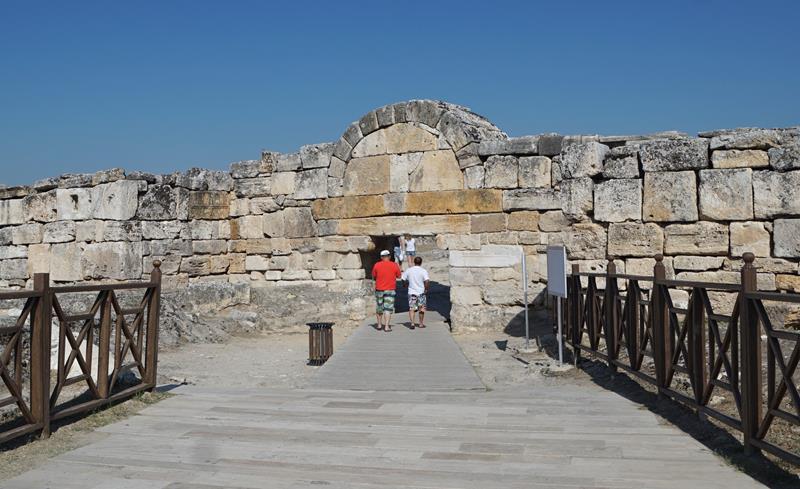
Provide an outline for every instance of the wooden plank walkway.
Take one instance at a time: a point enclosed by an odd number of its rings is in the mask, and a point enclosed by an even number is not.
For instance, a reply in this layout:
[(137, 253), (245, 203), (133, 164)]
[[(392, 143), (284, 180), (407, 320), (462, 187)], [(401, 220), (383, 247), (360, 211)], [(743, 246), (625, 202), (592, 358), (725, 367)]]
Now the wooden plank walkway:
[[(268, 389), (234, 389), (188, 386), (176, 389), (177, 395), (148, 408), (132, 418), (100, 429), (100, 440), (55, 458), (43, 466), (0, 485), (5, 488), (111, 489), (330, 488), (376, 489), (380, 488), (512, 488), (677, 488), (694, 487), (731, 489), (762, 487), (749, 477), (729, 467), (698, 442), (676, 428), (660, 423), (656, 416), (612, 392), (593, 387), (538, 385), (486, 391), (480, 383), (443, 326), (432, 323), (430, 328), (412, 331), (398, 325), (392, 334), (361, 328), (321, 371), (312, 388), (292, 390)], [(321, 389), (334, 384), (338, 389)]]

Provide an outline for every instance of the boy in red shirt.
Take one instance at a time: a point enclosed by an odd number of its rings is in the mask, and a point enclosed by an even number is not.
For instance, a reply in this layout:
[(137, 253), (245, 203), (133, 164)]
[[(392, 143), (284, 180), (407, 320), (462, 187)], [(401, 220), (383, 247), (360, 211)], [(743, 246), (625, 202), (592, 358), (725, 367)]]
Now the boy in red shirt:
[(391, 315), (394, 309), (394, 305), (396, 292), (396, 279), (400, 278), (402, 273), (398, 265), (394, 262), (390, 260), (390, 253), (387, 249), (380, 252), (380, 261), (373, 266), (372, 272), (372, 276), (375, 281), (376, 315), (378, 322), (378, 330), (382, 329), (388, 332), (392, 331), (390, 324)]

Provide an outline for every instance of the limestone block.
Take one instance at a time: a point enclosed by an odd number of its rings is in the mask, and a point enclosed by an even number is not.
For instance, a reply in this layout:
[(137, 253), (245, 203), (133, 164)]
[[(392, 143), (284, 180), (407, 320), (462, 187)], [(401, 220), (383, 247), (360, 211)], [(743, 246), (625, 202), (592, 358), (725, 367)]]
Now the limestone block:
[(440, 234), (436, 236), (436, 244), (439, 249), (458, 250), (479, 250), (481, 245), (481, 240), (479, 235), (467, 234)]
[(543, 156), (527, 156), (519, 158), (519, 163), (518, 186), (522, 188), (535, 187), (549, 187), (551, 184), (551, 160)]
[(783, 290), (792, 292), (796, 293), (800, 293), (800, 276), (796, 275), (780, 274), (776, 276), (776, 288), (779, 290)]
[(292, 172), (300, 169), (302, 166), (301, 158), (299, 153), (295, 153), (285, 154), (282, 153), (277, 155), (275, 170), (278, 172)]
[(68, 282), (74, 282), (81, 281), (84, 277), (81, 262), (82, 253), (85, 245), (78, 243), (62, 243), (51, 245), (49, 251), (49, 257), (40, 257), (48, 260), (48, 270), (53, 281)]
[(531, 231), (521, 231), (517, 233), (518, 239), (518, 243), (522, 245), (538, 245), (542, 244), (542, 238), (539, 232)]
[(8, 245), (12, 243), (12, 234), (13, 228), (9, 227), (0, 228), (0, 245)]
[(558, 186), (563, 179), (562, 168), (561, 162), (560, 155), (552, 157), (551, 162), (551, 184), (554, 186)]
[[(475, 166), (482, 166), (483, 162), (477, 153), (478, 144), (473, 142), (462, 148), (456, 152), (456, 157), (459, 163), (460, 168), (464, 169)], [(439, 145), (439, 149), (451, 149), (445, 139), (444, 144), (440, 143)], [(444, 139), (442, 136), (440, 139)]]
[(344, 177), (346, 167), (346, 163), (338, 158), (334, 157), (331, 157), (331, 161), (328, 170), (328, 176), (339, 179), (343, 179)]
[(288, 208), (283, 211), (285, 218), (285, 236), (291, 238), (315, 236), (315, 224), (310, 208)]
[(638, 154), (638, 148), (634, 146), (621, 146), (612, 148), (605, 161), (603, 167), (603, 177), (608, 178), (640, 178)]
[(480, 287), (474, 286), (459, 286), (451, 288), (450, 299), (453, 304), (470, 306), (468, 305), (479, 305), (483, 303), (482, 295)]
[(409, 175), (409, 190), (413, 192), (421, 192), (464, 189), (464, 178), (458, 163), (452, 150), (423, 151), (419, 165)]
[(736, 284), (740, 283), (740, 274), (735, 272), (723, 271), (713, 271), (691, 272), (685, 271), (687, 272), (678, 272), (676, 278), (680, 280), (709, 282), (725, 284)]
[(264, 227), (263, 229), (264, 219), (259, 216), (243, 216), (235, 220), (239, 238), (246, 239), (259, 239), (264, 237)]
[(537, 154), (537, 147), (539, 136), (525, 136), (506, 139), (486, 140), (479, 142), (477, 150), (477, 154), (482, 156), (503, 155), (533, 155)]
[(296, 189), (297, 172), (284, 172), (280, 171), (272, 174), (271, 177), (271, 184), (270, 189), (272, 195), (286, 195), (293, 194)]
[[(625, 260), (625, 273), (630, 275), (647, 276), (651, 277), (654, 276), (654, 268), (657, 261), (653, 258), (629, 258)], [(664, 257), (663, 261), (666, 271), (666, 278), (674, 278), (675, 274), (672, 257)], [(649, 288), (650, 284), (644, 282), (640, 282), (640, 287)]]
[(176, 196), (176, 207), (177, 219), (184, 220), (189, 220), (190, 196), (191, 192), (183, 188), (175, 188)]
[(298, 200), (313, 199), (318, 199), (327, 197), (327, 168), (318, 168), (315, 169), (298, 172), (296, 187), (293, 197)]
[(519, 162), (517, 158), (513, 156), (492, 156), (485, 162), (485, 169), (484, 186), (488, 188), (504, 188), (506, 189), (517, 188), (519, 179)]
[(413, 100), (405, 103), (405, 108), (406, 118), (408, 122), (420, 122), (430, 127), (436, 127), (443, 114), (444, 110), (438, 103), (427, 100)]
[(336, 141), (334, 147), (333, 156), (334, 156), (344, 161), (348, 161), (351, 157), (352, 151), (352, 145), (346, 140), (343, 137)]
[(0, 260), (0, 279), (8, 280), (21, 279), (28, 279), (28, 268), (27, 259), (24, 258), (20, 259)]
[[(157, 222), (151, 221), (142, 221), (141, 226), (142, 234), (142, 238), (146, 240), (170, 239), (180, 238), (185, 229), (184, 224), (179, 221), (161, 221)], [(81, 239), (81, 241), (85, 241), (85, 239)]]
[(42, 242), (43, 236), (43, 225), (38, 223), (28, 223), (30, 224), (25, 224), (12, 228), (12, 243), (16, 245), (25, 244), (37, 244)]
[(546, 232), (560, 232), (570, 225), (570, 221), (561, 210), (542, 212), (539, 217), (539, 230)]
[(358, 122), (358, 125), (360, 129), (362, 134), (366, 136), (375, 131), (379, 128), (377, 120), (377, 116), (375, 112), (371, 111), (363, 116)]
[(663, 253), (664, 237), (662, 229), (656, 223), (639, 223), (628, 222), (624, 223), (610, 223), (608, 230), (608, 255), (616, 257), (629, 256), (641, 257), (648, 256), (653, 256)]
[[(56, 193), (57, 218), (60, 220), (84, 220), (92, 218), (94, 209), (93, 198), (94, 195), (91, 189), (81, 188), (66, 189), (58, 188)], [(3, 211), (0, 211), (1, 216)]]
[(476, 251), (471, 251), (451, 250), (449, 256), (449, 267), (499, 268), (504, 267), (512, 267), (521, 262), (522, 251), (519, 246), (507, 245), (482, 245), (480, 250)]
[(644, 172), (654, 172), (697, 169), (707, 168), (709, 164), (708, 151), (708, 140), (700, 138), (693, 139), (664, 139), (645, 141), (639, 145), (639, 154)]
[[(449, 279), (451, 284), (459, 284), (459, 286), (479, 286), (491, 280), (492, 274), (492, 270), (485, 268), (459, 268), (451, 267), (449, 270)], [(451, 294), (457, 287), (451, 287)]]
[(749, 222), (735, 223), (730, 223), (730, 256), (741, 256), (747, 252), (753, 253), (758, 257), (770, 257), (770, 234), (763, 222)]
[(344, 195), (343, 186), (344, 181), (343, 179), (328, 177), (328, 184), (327, 191), (329, 197), (339, 197)]
[(384, 215), (386, 213), (386, 209), (384, 201), (385, 197), (380, 195), (365, 195), (363, 196), (355, 196), (331, 198), (319, 200), (315, 200), (311, 205), (312, 215), (317, 219), (337, 219), (359, 217), (364, 217)]
[(464, 169), (465, 187), (468, 189), (478, 189), (484, 187), (485, 175), (485, 168), (482, 166), (472, 166)]
[(97, 279), (107, 279), (126, 280), (139, 279), (142, 275), (142, 242), (133, 243), (121, 242), (105, 242), (99, 243), (86, 244), (80, 260), (82, 271), (84, 278)]
[(795, 140), (795, 141), (785, 146), (778, 148), (771, 148), (768, 152), (769, 164), (773, 169), (781, 171), (800, 169), (800, 140)]
[(167, 255), (190, 256), (192, 255), (191, 241), (187, 240), (171, 239), (166, 239), (162, 240), (154, 240), (147, 242), (151, 255)]
[(582, 177), (584, 178), (566, 179), (561, 182), (560, 201), (561, 199), (561, 209), (567, 217), (578, 220), (584, 218), (587, 212), (593, 210), (593, 191), (594, 183), (590, 177)]
[(340, 269), (336, 271), (337, 275), (340, 279), (347, 280), (357, 280), (364, 279), (366, 275), (364, 269)]
[(188, 274), (191, 277), (203, 276), (215, 274), (225, 273), (229, 267), (229, 258), (226, 256), (209, 256), (203, 255), (199, 256), (184, 257), (181, 261), (180, 272)]
[(781, 140), (780, 135), (777, 130), (769, 129), (754, 129), (746, 128), (742, 130), (736, 130), (714, 136), (710, 141), (710, 148), (713, 150), (722, 148), (727, 149), (765, 149), (778, 146)]
[(356, 269), (361, 267), (361, 263), (357, 253), (349, 254), (343, 254), (321, 250), (317, 250), (313, 252), (310, 268), (314, 270), (320, 270), (327, 269), (331, 270), (339, 268), (347, 268)]
[(289, 281), (308, 280), (311, 278), (311, 274), (309, 270), (286, 270), (281, 273), (281, 280)]
[(769, 218), (784, 215), (800, 215), (800, 199), (797, 194), (800, 187), (800, 171), (781, 172), (769, 171), (755, 171), (753, 175), (754, 214), (756, 218)]
[(509, 214), (508, 213), (507, 226), (509, 230), (518, 231), (539, 231), (539, 226), (540, 216), (539, 212), (533, 211), (516, 211)]
[(266, 197), (271, 195), (271, 188), (272, 178), (268, 176), (260, 177), (236, 179), (234, 182), (234, 190), (237, 197)]
[(214, 254), (216, 255), (226, 253), (228, 249), (227, 241), (223, 240), (194, 240), (192, 243), (192, 249), (195, 254)]
[(143, 257), (143, 269), (146, 275), (148, 271), (153, 269), (153, 262), (157, 260), (161, 261), (160, 269), (163, 275), (173, 275), (178, 273), (180, 268), (181, 258), (180, 256), (170, 255), (152, 255)]
[(695, 173), (691, 171), (680, 171), (678, 172), (646, 172), (644, 179), (643, 206), (643, 220), (660, 222), (695, 221), (698, 217), (696, 181)]
[(216, 171), (198, 168), (192, 168), (183, 173), (177, 174), (175, 184), (186, 189), (204, 191), (229, 191), (233, 189), (233, 179), (229, 173), (224, 171)]
[(716, 270), (721, 268), (723, 263), (724, 257), (710, 256), (694, 256), (680, 255), (673, 258), (673, 265), (675, 270), (686, 271), (695, 271)]
[(765, 167), (769, 166), (769, 158), (767, 152), (762, 150), (717, 150), (712, 152), (711, 159), (712, 167), (721, 169), (738, 168), (746, 168)]
[(344, 184), (344, 195), (364, 195), (388, 193), (390, 190), (390, 157), (386, 155), (358, 158), (354, 158), (349, 161), (345, 171)]
[(311, 278), (314, 280), (335, 280), (337, 277), (337, 272), (334, 270), (311, 270)]
[(703, 255), (727, 255), (729, 243), (728, 225), (703, 221), (691, 224), (675, 224), (665, 227), (665, 254), (676, 255), (682, 254)]
[(404, 195), (404, 201), (402, 212), (410, 214), (449, 214), (472, 213), (485, 213), (498, 212), (502, 210), (502, 194), (499, 190), (485, 189), (474, 189), (472, 190), (462, 190), (444, 191), (433, 193), (409, 193)]
[(417, 124), (411, 123), (400, 123), (388, 127), (381, 131), (385, 133), (384, 141), (387, 153), (396, 154), (415, 152), (432, 151), (438, 149), (437, 140), (437, 136), (428, 130), (424, 129)]
[(773, 225), (774, 255), (778, 257), (786, 257), (795, 258), (800, 257), (800, 219), (776, 219)]
[(282, 211), (275, 212), (263, 215), (263, 234), (269, 237), (281, 237), (285, 236), (285, 231), (286, 225), (284, 212)]
[(543, 210), (556, 209), (560, 210), (562, 206), (560, 195), (557, 191), (551, 188), (531, 188), (527, 189), (521, 189), (507, 190), (503, 191), (503, 210), (507, 211), (524, 210)]
[(84, 242), (102, 241), (102, 225), (103, 221), (92, 220), (90, 221), (80, 221), (74, 222), (75, 226), (75, 230), (74, 237), (75, 241)]
[(595, 186), (594, 197), (594, 216), (596, 220), (608, 222), (620, 222), (628, 220), (640, 220), (642, 213), (642, 181), (638, 179), (615, 179), (599, 183)]
[[(36, 273), (49, 273), (51, 257), (50, 250), (51, 244), (38, 244), (25, 247), (26, 251), (28, 275), (30, 278)], [(77, 262), (80, 263), (78, 258)]]
[[(22, 204), (24, 221), (50, 222), (55, 220), (57, 215), (56, 191), (52, 190), (44, 193), (32, 194), (27, 196), (22, 199)], [(0, 224), (2, 221), (2, 204), (0, 204)], [(14, 202), (12, 201), (4, 201), (7, 202)]]
[(408, 154), (390, 155), (389, 177), (390, 179), (389, 188), (391, 192), (407, 192), (409, 189), (409, 174), (420, 165), (422, 158), (422, 153), (406, 153)]
[(142, 220), (173, 220), (178, 218), (177, 213), (177, 194), (171, 186), (167, 185), (150, 185), (145, 194), (141, 197), (136, 217)]
[(14, 199), (12, 200), (0, 200), (0, 225), (7, 225), (20, 224), (24, 223), (26, 219), (23, 202), (24, 199)]
[(408, 233), (418, 236), (425, 236), (443, 233), (470, 233), (469, 215), (430, 215), (428, 216), (393, 216), (345, 219), (339, 221), (337, 234), (347, 236), (370, 236), (393, 235)]
[(245, 269), (248, 271), (265, 271), (270, 269), (270, 262), (269, 258), (263, 256), (257, 255), (247, 255), (245, 261)]
[(257, 160), (248, 160), (232, 163), (230, 166), (230, 172), (233, 179), (253, 178), (259, 175), (261, 168), (261, 161)]
[[(787, 260), (779, 258), (759, 257), (756, 261), (755, 265), (760, 272), (777, 273), (795, 273), (799, 271), (797, 263)], [(726, 258), (723, 263), (723, 268), (727, 270), (740, 271), (743, 266), (743, 261), (740, 259), (734, 259)]]
[(565, 148), (561, 156), (561, 171), (563, 178), (573, 178), (590, 177), (598, 174), (603, 171), (603, 161), (609, 150), (608, 147), (597, 142), (588, 142), (584, 143), (571, 144)]
[(136, 214), (138, 206), (138, 185), (136, 181), (123, 180), (97, 186), (92, 189), (93, 196), (92, 199), (94, 206), (93, 217), (98, 219), (121, 220), (127, 220), (133, 218)]
[(76, 230), (75, 222), (71, 221), (57, 221), (55, 222), (44, 224), (43, 243), (56, 243), (67, 242), (75, 240)]
[(375, 112), (379, 128), (380, 127), (385, 127), (390, 126), (395, 123), (394, 110), (394, 106), (389, 105), (378, 108)]
[(334, 147), (334, 143), (320, 143), (322, 144), (306, 145), (301, 147), (299, 153), (301, 161), (301, 165), (303, 169), (320, 168), (326, 168), (329, 166)]
[(203, 219), (207, 220), (228, 219), (230, 212), (230, 196), (228, 192), (206, 191), (196, 191), (188, 193), (188, 219)]
[(739, 169), (716, 169), (700, 171), (699, 202), (699, 213), (701, 219), (718, 220), (744, 220), (753, 218), (752, 170), (747, 168)]
[(192, 239), (227, 239), (231, 237), (230, 223), (227, 221), (214, 221), (196, 220), (188, 223), (189, 234)]
[(495, 213), (491, 214), (482, 214), (470, 216), (471, 230), (472, 233), (485, 233), (505, 231), (506, 229), (506, 214), (500, 213)]
[(606, 257), (607, 234), (605, 229), (600, 225), (592, 223), (577, 223), (562, 231), (562, 237), (569, 259), (602, 259)]

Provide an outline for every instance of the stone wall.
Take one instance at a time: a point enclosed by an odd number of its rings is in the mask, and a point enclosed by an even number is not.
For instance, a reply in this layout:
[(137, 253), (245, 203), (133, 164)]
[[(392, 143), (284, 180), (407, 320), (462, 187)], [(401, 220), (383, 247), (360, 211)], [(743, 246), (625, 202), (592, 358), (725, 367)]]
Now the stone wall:
[[(23, 187), (0, 189), (0, 286), (25, 287), (35, 272), (49, 272), (54, 282), (139, 279), (149, 274), (153, 260), (161, 259), (166, 288), (178, 291), (235, 289), (238, 304), (254, 308), (260, 327), (280, 327), (313, 319), (360, 320), (371, 310), (362, 258), (376, 251), (371, 237), (407, 233), (435, 237), (438, 247), (449, 250), (453, 326), (506, 326), (519, 312), (522, 304), (520, 274), (522, 252), (527, 260), (532, 296), (544, 289), (544, 254), (547, 244), (565, 244), (570, 260), (585, 270), (603, 270), (609, 258), (615, 259), (621, 272), (650, 274), (656, 254), (664, 254), (670, 273), (680, 278), (728, 282), (737, 280), (741, 254), (751, 250), (758, 258), (760, 289), (800, 292), (800, 129), (742, 129), (706, 132), (694, 137), (672, 132), (643, 136), (564, 136), (553, 134), (510, 138), (487, 120), (462, 107), (435, 101), (412, 101), (380, 107), (349, 126), (337, 142), (305, 146), (292, 155), (264, 151), (258, 160), (233, 163), (228, 171), (190, 170), (184, 173), (153, 175), (116, 169), (93, 174), (65, 175)], [(215, 294), (193, 295), (195, 301), (215, 303)]]

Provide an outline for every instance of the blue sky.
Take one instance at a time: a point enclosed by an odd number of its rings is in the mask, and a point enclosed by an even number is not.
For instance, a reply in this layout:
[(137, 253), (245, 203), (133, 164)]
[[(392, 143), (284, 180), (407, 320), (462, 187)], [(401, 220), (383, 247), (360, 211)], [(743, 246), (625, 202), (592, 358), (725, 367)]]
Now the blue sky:
[(232, 161), (257, 158), (261, 149), (292, 151), (304, 144), (337, 139), (348, 123), (379, 105), (414, 98), (437, 98), (469, 106), (512, 136), (542, 132), (620, 134), (676, 129), (689, 132), (735, 126), (784, 126), (800, 124), (800, 1), (597, 2), (412, 1), (394, 2), (257, 1), (0, 2), (0, 184), (21, 184), (67, 172), (89, 172), (114, 167), (162, 173), (193, 167), (224, 168)]

